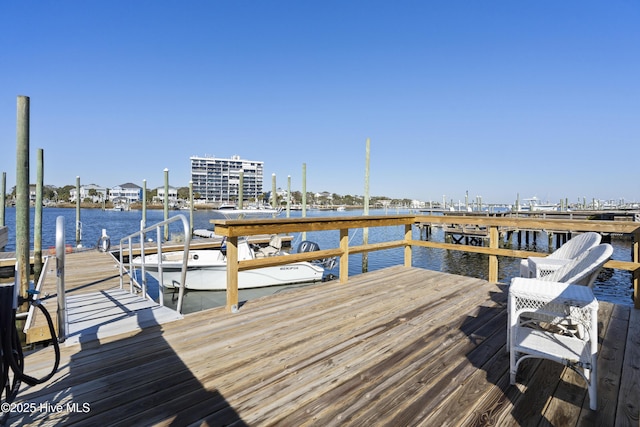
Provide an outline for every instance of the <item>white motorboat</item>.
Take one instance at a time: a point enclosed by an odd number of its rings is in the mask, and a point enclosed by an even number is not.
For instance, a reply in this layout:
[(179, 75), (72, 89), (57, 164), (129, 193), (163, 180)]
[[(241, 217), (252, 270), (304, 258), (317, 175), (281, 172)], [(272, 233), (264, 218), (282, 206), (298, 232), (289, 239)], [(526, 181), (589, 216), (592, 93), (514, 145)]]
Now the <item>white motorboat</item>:
[(546, 211), (557, 211), (559, 207), (558, 204), (552, 203), (546, 202), (548, 203), (542, 203), (538, 198), (534, 196), (535, 197), (523, 199), (523, 203), (519, 207), (518, 211), (521, 212)]
[(260, 205), (248, 207), (248, 208), (239, 209), (231, 205), (224, 205), (216, 209), (210, 211), (211, 215), (213, 219), (250, 219), (271, 218), (275, 218), (282, 212), (282, 208), (276, 209)]
[[(322, 264), (307, 262), (297, 262), (283, 265), (246, 270), (238, 272), (238, 288), (243, 289), (319, 281), (323, 280), (324, 268)], [(227, 290), (227, 266), (225, 250), (190, 250), (188, 256), (187, 271), (185, 288), (193, 290)], [(144, 257), (144, 268), (151, 276), (160, 282), (160, 264), (162, 268), (162, 280), (165, 287), (179, 287), (184, 255), (183, 251), (162, 253), (161, 263), (159, 263), (157, 254), (148, 255)], [(252, 250), (245, 238), (244, 239), (238, 242), (238, 260), (256, 259), (256, 253)], [(135, 268), (141, 268), (142, 264), (141, 258), (137, 257), (131, 261)], [(283, 252), (279, 254), (287, 254)]]

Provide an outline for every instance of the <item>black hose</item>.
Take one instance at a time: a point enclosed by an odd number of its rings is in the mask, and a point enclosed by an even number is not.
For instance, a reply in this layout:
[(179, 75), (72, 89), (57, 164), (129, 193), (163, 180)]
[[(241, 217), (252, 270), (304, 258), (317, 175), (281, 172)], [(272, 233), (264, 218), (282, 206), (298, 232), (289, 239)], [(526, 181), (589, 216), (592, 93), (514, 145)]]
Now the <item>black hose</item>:
[(55, 353), (55, 360), (53, 368), (51, 372), (43, 378), (37, 379), (24, 373), (24, 358), (16, 327), (13, 328), (15, 337), (14, 343), (17, 344), (17, 353), (20, 357), (18, 359), (10, 358), (10, 364), (16, 376), (19, 376), (22, 381), (31, 386), (44, 383), (53, 377), (53, 376), (57, 371), (60, 360), (60, 350), (52, 319), (45, 307), (38, 303), (33, 304), (40, 309), (47, 320)]
[[(4, 393), (6, 398), (5, 403), (12, 403), (18, 393), (21, 381), (31, 386), (49, 381), (57, 371), (60, 361), (60, 351), (52, 319), (46, 308), (37, 302), (32, 302), (35, 306), (39, 307), (47, 320), (55, 353), (55, 361), (52, 371), (43, 378), (38, 379), (24, 373), (24, 356), (16, 325), (16, 310), (12, 308), (13, 296), (13, 286), (2, 286), (0, 290), (0, 332), (0, 355), (2, 359), (0, 366), (0, 399)], [(10, 413), (6, 411), (0, 420), (0, 424), (4, 424)], [(10, 370), (13, 371), (13, 381), (10, 377)]]

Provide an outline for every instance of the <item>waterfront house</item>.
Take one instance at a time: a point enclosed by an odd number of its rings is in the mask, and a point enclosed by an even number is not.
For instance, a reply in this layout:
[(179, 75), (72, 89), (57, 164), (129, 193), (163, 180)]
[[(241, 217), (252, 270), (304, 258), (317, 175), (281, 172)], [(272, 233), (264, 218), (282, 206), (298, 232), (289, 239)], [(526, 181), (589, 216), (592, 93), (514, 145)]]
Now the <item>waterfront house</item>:
[(109, 200), (121, 199), (125, 199), (129, 204), (131, 203), (140, 201), (142, 198), (142, 187), (132, 183), (127, 183), (119, 185), (109, 189)]
[[(98, 185), (94, 184), (89, 184), (87, 185), (80, 186), (80, 200), (83, 201), (89, 198), (92, 202), (96, 203), (106, 199), (107, 189)], [(75, 188), (70, 190), (70, 202), (76, 202), (77, 192)]]

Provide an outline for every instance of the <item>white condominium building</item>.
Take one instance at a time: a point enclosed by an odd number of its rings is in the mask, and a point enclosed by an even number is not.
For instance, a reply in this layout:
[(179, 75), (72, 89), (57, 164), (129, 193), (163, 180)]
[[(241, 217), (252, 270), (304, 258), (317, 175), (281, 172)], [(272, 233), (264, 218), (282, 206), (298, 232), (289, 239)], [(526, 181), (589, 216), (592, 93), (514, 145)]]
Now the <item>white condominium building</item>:
[(263, 189), (263, 174), (264, 162), (241, 159), (239, 155), (228, 158), (205, 157), (191, 156), (191, 178), (194, 195), (198, 195), (200, 199), (208, 203), (218, 202), (236, 202), (239, 196), (240, 172), (243, 172), (243, 200), (254, 200), (262, 195)]

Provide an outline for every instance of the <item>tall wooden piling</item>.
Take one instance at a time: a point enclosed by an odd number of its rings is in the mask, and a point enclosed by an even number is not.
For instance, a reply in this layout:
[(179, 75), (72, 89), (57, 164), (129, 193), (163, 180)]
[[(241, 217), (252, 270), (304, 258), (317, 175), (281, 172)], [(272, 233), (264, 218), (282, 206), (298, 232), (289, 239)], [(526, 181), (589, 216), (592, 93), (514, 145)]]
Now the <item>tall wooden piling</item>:
[(141, 229), (142, 229), (146, 228), (147, 208), (147, 192), (146, 179), (143, 179), (142, 198), (142, 218)]
[(29, 206), (30, 202), (29, 197), (29, 155), (30, 99), (26, 96), (18, 96), (17, 103), (17, 144), (16, 175), (16, 207), (15, 211), (16, 217), (15, 221), (16, 225), (16, 266), (19, 279), (19, 289), (20, 295), (26, 297), (29, 286), (30, 270), (30, 232), (29, 228), (30, 218)]
[(42, 229), (43, 207), (43, 181), (44, 159), (43, 149), (38, 149), (37, 154), (37, 167), (36, 190), (34, 222), (34, 281), (37, 283), (42, 271), (43, 264), (42, 255)]
[(189, 205), (190, 221), (189, 219), (190, 227), (190, 236), (193, 237), (194, 223), (193, 217), (194, 207), (193, 181), (189, 181)]
[[(306, 181), (306, 163), (302, 163), (302, 199), (301, 204), (302, 202), (302, 208), (301, 215), (303, 218), (306, 217), (307, 194)], [(306, 231), (302, 233), (302, 241), (306, 240)]]
[(244, 202), (244, 188), (243, 190), (244, 184), (244, 175), (243, 171), (240, 171), (239, 174), (238, 198), (237, 204), (237, 208), (242, 210), (244, 205), (243, 200)]
[(287, 184), (287, 192), (286, 211), (286, 217), (288, 218), (290, 217), (291, 199), (291, 177), (292, 176), (288, 175)]
[(76, 246), (79, 247), (81, 246), (81, 206), (80, 183), (80, 178), (78, 175), (76, 178), (76, 223), (75, 234)]
[[(165, 167), (164, 172), (164, 196), (163, 200), (164, 204), (164, 221), (168, 220), (169, 216), (168, 211), (168, 205), (169, 193), (168, 195), (169, 187), (169, 169)], [(169, 229), (168, 225), (164, 225), (164, 240), (167, 241), (169, 240)]]
[(272, 208), (275, 209), (277, 208), (277, 198), (276, 179), (276, 175), (274, 172), (272, 175), (272, 195), (271, 193)]
[[(365, 175), (364, 198), (364, 208), (363, 215), (368, 216), (369, 214), (369, 197), (370, 189), (369, 191), (370, 163), (370, 140), (368, 137), (366, 141), (365, 158)], [(368, 271), (368, 252), (363, 252), (362, 257), (362, 272), (364, 273)], [(368, 245), (369, 230), (366, 226), (363, 230), (363, 245)]]
[(0, 226), (5, 226), (6, 224), (5, 216), (6, 212), (6, 172), (2, 172), (2, 180), (0, 184), (1, 189), (0, 200)]

